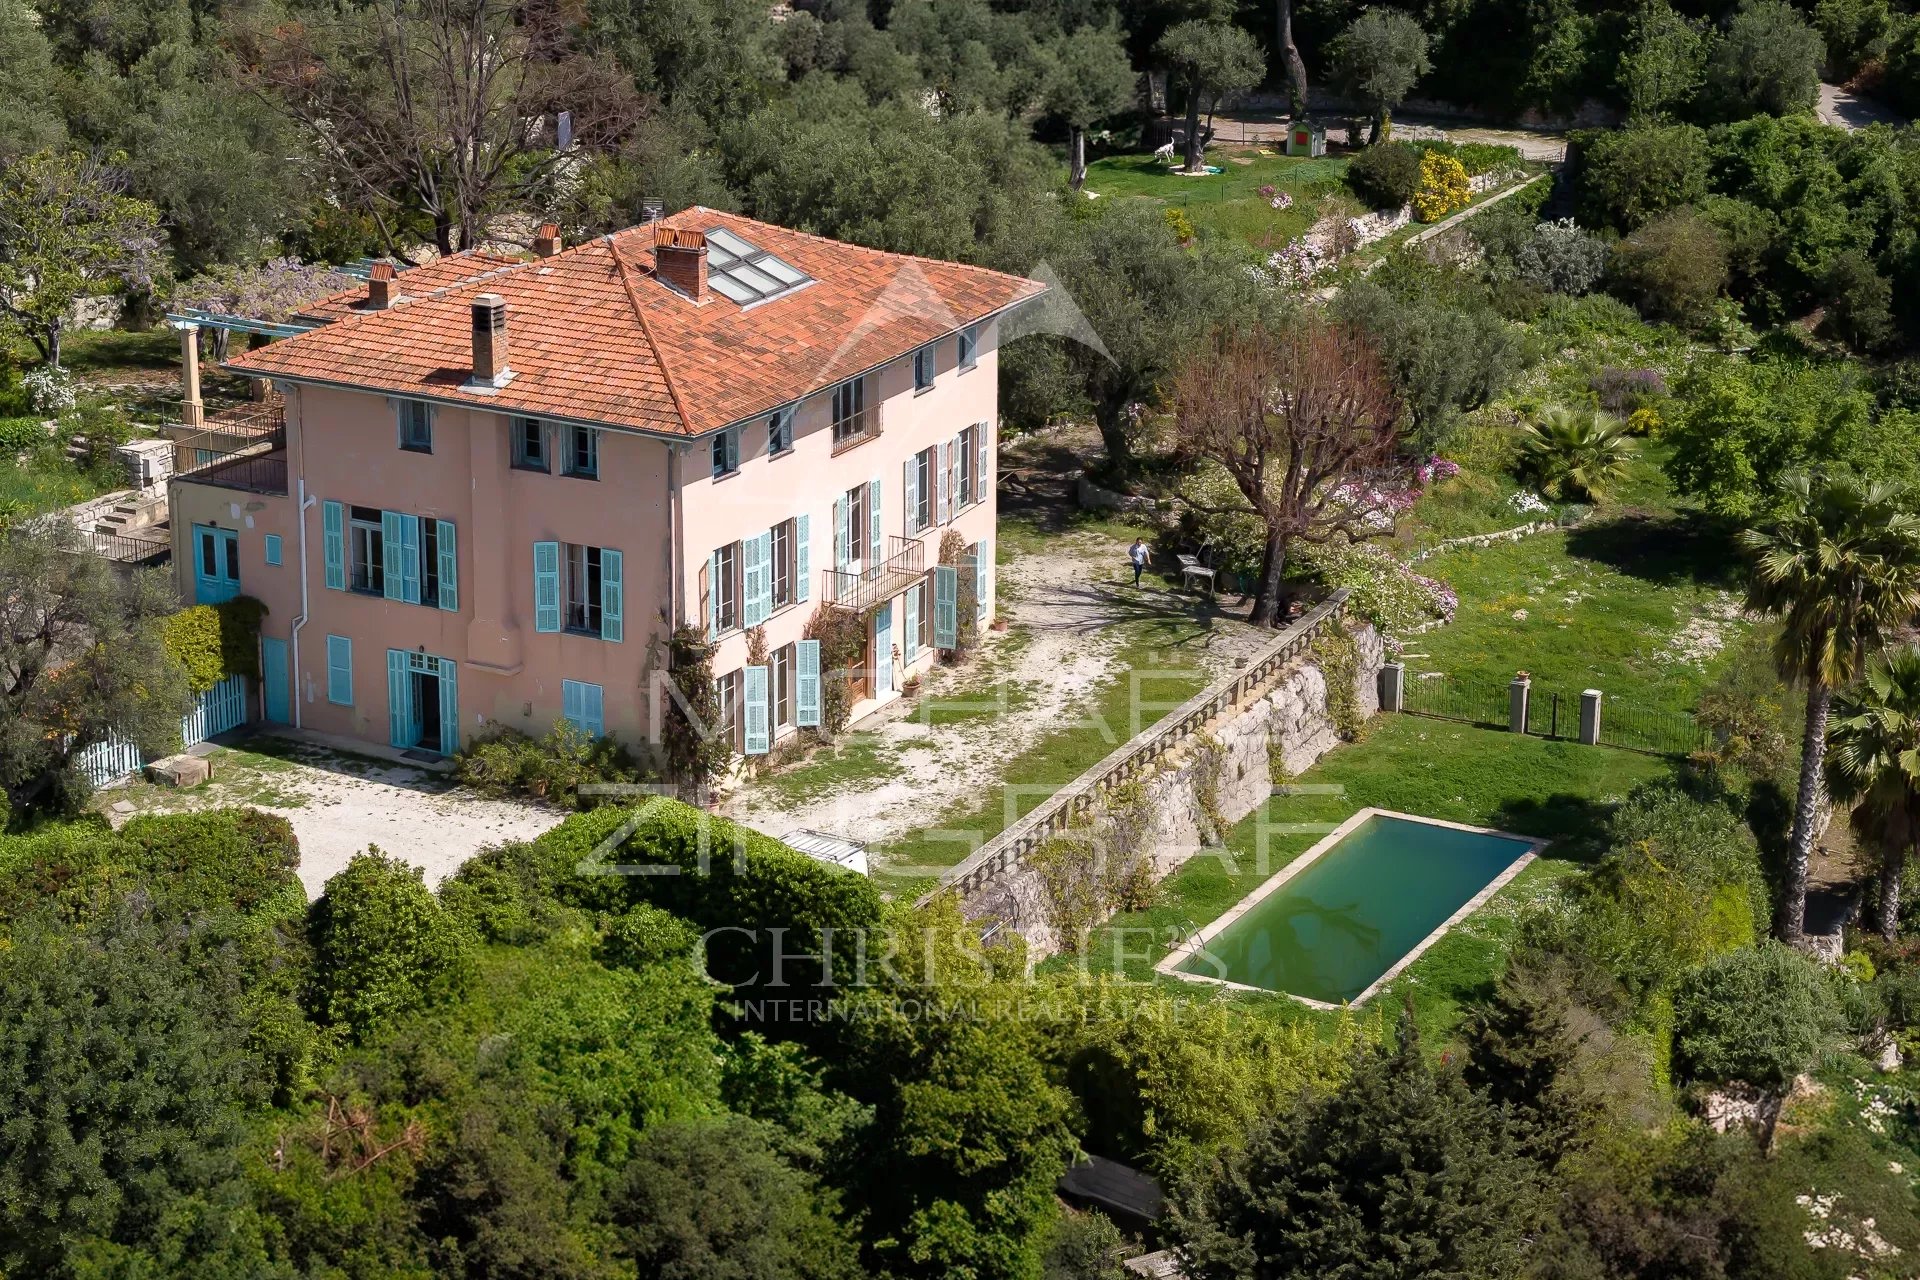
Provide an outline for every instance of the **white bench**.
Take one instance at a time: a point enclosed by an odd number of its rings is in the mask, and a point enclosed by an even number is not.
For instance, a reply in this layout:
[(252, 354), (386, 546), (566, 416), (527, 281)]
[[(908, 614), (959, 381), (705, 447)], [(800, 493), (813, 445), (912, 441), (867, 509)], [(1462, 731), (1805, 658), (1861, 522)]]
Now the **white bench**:
[(1196, 557), (1186, 554), (1180, 554), (1176, 557), (1180, 568), (1183, 588), (1195, 579), (1203, 579), (1209, 592), (1214, 591), (1215, 570), (1200, 563)]

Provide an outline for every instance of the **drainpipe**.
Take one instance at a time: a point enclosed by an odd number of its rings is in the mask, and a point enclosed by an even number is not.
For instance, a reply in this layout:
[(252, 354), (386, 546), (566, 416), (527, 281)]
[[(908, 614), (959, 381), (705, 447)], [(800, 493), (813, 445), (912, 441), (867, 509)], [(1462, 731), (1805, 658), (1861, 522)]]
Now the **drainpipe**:
[(291, 692), (293, 704), (293, 722), (296, 729), (301, 728), (303, 719), (302, 674), (300, 663), (300, 633), (309, 618), (309, 593), (306, 513), (317, 501), (306, 494), (303, 477), (298, 480), (296, 517), (299, 533), (299, 557), (301, 592), (301, 612), (293, 622), (291, 630), (290, 677), (294, 683)]
[(680, 464), (681, 446), (676, 442), (669, 442), (666, 446), (669, 464), (668, 487), (669, 513), (668, 623), (670, 632), (679, 625), (678, 591), (680, 520)]

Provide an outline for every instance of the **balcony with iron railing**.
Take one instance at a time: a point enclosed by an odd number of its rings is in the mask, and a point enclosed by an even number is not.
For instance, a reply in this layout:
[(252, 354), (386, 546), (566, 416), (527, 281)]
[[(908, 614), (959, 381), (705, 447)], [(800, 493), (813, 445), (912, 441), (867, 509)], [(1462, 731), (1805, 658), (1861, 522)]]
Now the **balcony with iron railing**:
[(288, 461), (284, 426), (241, 438), (225, 423), (176, 439), (174, 478), (192, 483), (272, 495), (288, 494)]
[(858, 612), (866, 612), (906, 590), (925, 576), (925, 545), (922, 540), (890, 535), (886, 540), (886, 558), (857, 572), (829, 569), (823, 571), (823, 598), (828, 605)]

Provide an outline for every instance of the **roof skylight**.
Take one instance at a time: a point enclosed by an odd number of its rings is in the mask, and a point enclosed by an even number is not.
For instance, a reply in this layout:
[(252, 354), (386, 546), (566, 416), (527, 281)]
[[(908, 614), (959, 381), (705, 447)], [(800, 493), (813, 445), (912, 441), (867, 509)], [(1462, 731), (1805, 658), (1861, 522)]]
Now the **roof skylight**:
[(767, 251), (754, 246), (722, 227), (706, 231), (708, 251), (708, 284), (717, 292), (742, 306), (769, 300), (811, 281), (805, 274)]

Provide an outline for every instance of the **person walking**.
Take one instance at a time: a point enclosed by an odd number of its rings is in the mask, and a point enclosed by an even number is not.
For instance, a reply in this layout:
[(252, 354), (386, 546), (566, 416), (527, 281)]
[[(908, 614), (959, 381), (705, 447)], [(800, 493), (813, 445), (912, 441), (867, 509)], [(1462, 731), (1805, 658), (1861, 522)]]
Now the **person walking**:
[(1136, 537), (1128, 552), (1128, 557), (1133, 569), (1133, 586), (1139, 587), (1142, 575), (1149, 561), (1149, 551), (1143, 540)]

